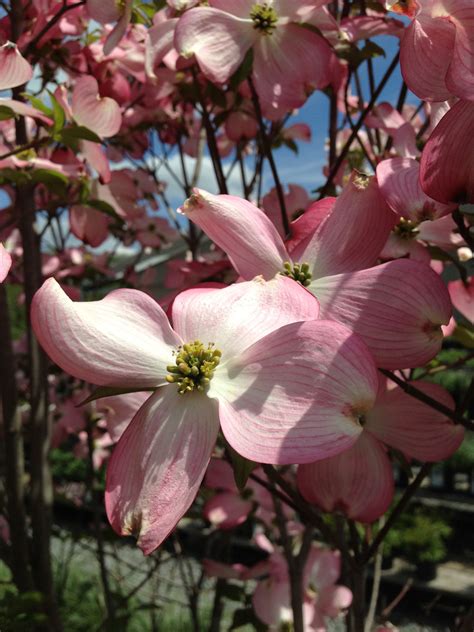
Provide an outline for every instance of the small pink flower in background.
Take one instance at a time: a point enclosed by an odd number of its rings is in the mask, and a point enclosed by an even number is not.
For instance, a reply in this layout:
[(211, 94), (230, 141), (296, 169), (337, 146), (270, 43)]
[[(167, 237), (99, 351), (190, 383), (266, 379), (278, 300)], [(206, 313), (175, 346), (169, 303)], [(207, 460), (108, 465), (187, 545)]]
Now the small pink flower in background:
[(455, 204), (443, 204), (428, 197), (423, 191), (419, 182), (420, 164), (411, 158), (394, 158), (380, 162), (377, 168), (377, 178), (381, 192), (388, 204), (399, 218), (381, 254), (383, 259), (409, 256), (429, 263), (432, 257), (424, 244), (431, 244), (447, 249), (458, 247), (464, 243), (462, 237), (454, 232), (457, 227), (450, 214), (456, 209)]
[[(403, 368), (422, 365), (436, 355), (442, 343), (441, 325), (449, 323), (451, 306), (447, 290), (443, 282), (427, 265), (407, 260), (396, 260), (380, 265), (375, 265), (397, 217), (388, 207), (380, 192), (375, 178), (355, 176), (337, 199), (329, 213), (326, 200), (322, 200), (310, 215), (308, 225), (301, 232), (301, 241), (294, 240), (288, 248), (265, 213), (247, 201), (234, 196), (222, 195), (215, 196), (197, 189), (179, 210), (200, 227), (228, 256), (233, 266), (245, 280), (260, 274), (269, 279), (279, 272), (303, 283), (317, 298), (321, 308), (321, 317), (341, 322), (363, 337), (378, 365), (387, 368)], [(305, 214), (294, 224), (304, 222)]]
[(9, 41), (0, 46), (0, 90), (4, 90), (16, 87), (26, 83), (33, 77), (33, 70), (30, 64), (21, 54), (16, 44)]
[(323, 88), (328, 84), (331, 49), (324, 39), (308, 29), (301, 27), (300, 22), (310, 19), (311, 12), (327, 3), (323, 0), (317, 2), (297, 3), (286, 0), (277, 0), (271, 4), (252, 0), (242, 0), (236, 3), (232, 0), (210, 0), (210, 7), (197, 7), (185, 12), (176, 26), (175, 47), (185, 57), (195, 56), (201, 70), (208, 79), (219, 84), (227, 82), (243, 61), (248, 50), (252, 48), (254, 57), (252, 75), (265, 115), (270, 118), (279, 118), (283, 112), (302, 106), (311, 90)]
[(12, 260), (10, 254), (6, 250), (0, 242), (0, 283), (4, 281), (9, 271), (12, 264)]
[[(474, 5), (471, 0), (416, 0), (416, 3), (410, 3), (408, 14), (415, 18), (405, 31), (401, 40), (400, 59), (402, 74), (408, 86), (419, 98), (430, 101), (444, 101), (454, 95), (463, 99), (474, 99), (474, 72), (472, 66), (474, 34)], [(400, 2), (399, 6), (405, 5)]]
[(166, 219), (159, 217), (143, 216), (142, 218), (138, 218), (131, 221), (131, 228), (135, 234), (135, 238), (144, 246), (156, 248), (165, 245), (170, 245), (178, 236), (177, 231), (171, 227), (169, 223)]
[(173, 330), (160, 306), (149, 296), (134, 290), (117, 290), (98, 302), (72, 303), (52, 278), (35, 295), (31, 320), (38, 339), (51, 358), (68, 373), (97, 385), (154, 392), (140, 408), (120, 439), (108, 468), (106, 506), (111, 524), (119, 533), (138, 536), (140, 546), (147, 554), (160, 545), (192, 503), (204, 476), (220, 426), (227, 440), (238, 453), (257, 462), (283, 464), (307, 462), (343, 451), (355, 442), (361, 430), (349, 411), (376, 395), (377, 377), (372, 358), (361, 340), (340, 324), (318, 320), (318, 303), (311, 294), (291, 280), (280, 277), (266, 283), (262, 278), (220, 289), (206, 288), (184, 291), (174, 301), (172, 310)]
[[(327, 512), (342, 511), (350, 518), (362, 522), (371, 523), (382, 515), (388, 508), (393, 498), (394, 489), (393, 472), (386, 446), (399, 450), (408, 459), (416, 459), (423, 462), (434, 462), (447, 458), (457, 450), (464, 438), (464, 429), (425, 404), (407, 394), (399, 386), (388, 390), (382, 379), (374, 406), (364, 411), (359, 411), (363, 431), (354, 445), (342, 455), (298, 467), (298, 488), (305, 499), (317, 505)], [(416, 381), (416, 388), (454, 411), (454, 403), (448, 392), (439, 385)]]
[[(326, 630), (325, 617), (334, 618), (351, 605), (352, 599), (352, 592), (344, 586), (335, 584), (340, 575), (341, 567), (340, 554), (336, 551), (331, 551), (313, 546), (310, 552), (304, 569), (303, 580), (304, 599), (303, 612), (305, 630)], [(262, 533), (256, 537), (257, 544), (270, 553), (268, 560), (258, 564), (249, 572), (259, 570), (260, 574), (268, 573), (268, 578), (260, 580), (252, 598), (252, 603), (257, 617), (266, 624), (272, 626), (292, 622), (293, 618), (292, 613), (290, 595), (290, 588), (287, 565), (285, 558), (270, 542)]]

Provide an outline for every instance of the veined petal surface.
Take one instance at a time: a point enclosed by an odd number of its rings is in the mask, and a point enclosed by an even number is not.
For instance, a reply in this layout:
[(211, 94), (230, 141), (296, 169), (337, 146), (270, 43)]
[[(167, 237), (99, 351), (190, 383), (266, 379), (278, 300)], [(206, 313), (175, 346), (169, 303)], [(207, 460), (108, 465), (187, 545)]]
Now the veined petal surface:
[(271, 332), (289, 323), (317, 319), (320, 307), (314, 297), (300, 285), (285, 277), (279, 276), (269, 281), (257, 278), (252, 281), (239, 283), (223, 288), (197, 288), (184, 291), (177, 296), (172, 306), (172, 320), (175, 330), (185, 342), (199, 340), (203, 343), (213, 342), (222, 353), (222, 360), (218, 370), (229, 360)]
[(305, 463), (337, 454), (353, 444), (362, 430), (355, 417), (355, 411), (369, 409), (374, 401), (378, 383), (374, 362), (362, 340), (337, 323), (324, 320), (290, 324), (264, 337), (233, 360), (218, 368), (211, 384), (212, 393), (219, 401), (219, 414), (224, 435), (235, 450), (245, 457), (257, 462), (277, 464)]
[(342, 511), (351, 519), (367, 523), (373, 522), (387, 510), (393, 498), (394, 484), (391, 464), (384, 447), (365, 430), (359, 437), (354, 445), (342, 453), (327, 459), (303, 465), (298, 468), (297, 481), (299, 491), (307, 501), (313, 503), (327, 512)]
[(182, 341), (171, 328), (165, 314), (156, 301), (147, 295), (136, 290), (122, 289), (112, 292), (102, 300), (89, 302), (72, 302), (54, 279), (48, 279), (34, 297), (31, 315), (33, 329), (39, 341), (49, 357), (67, 373), (96, 385), (120, 387), (154, 387), (165, 383), (166, 366), (172, 362), (172, 352)]
[(283, 269), (284, 262), (290, 259), (278, 231), (264, 212), (249, 202), (236, 196), (224, 195), (213, 195), (202, 190), (195, 189), (193, 194), (179, 210), (199, 226), (215, 244), (225, 251), (238, 273), (248, 281), (258, 275), (270, 278)]
[[(365, 429), (386, 444), (401, 451), (409, 458), (415, 458), (421, 461), (437, 461), (448, 457), (458, 448), (464, 438), (464, 430), (462, 426), (456, 425), (442, 413), (435, 410), (431, 407), (404, 392), (401, 388), (397, 387), (392, 390), (388, 390), (378, 398), (375, 406), (368, 414)], [(439, 385), (426, 382), (417, 381), (413, 386), (454, 411), (454, 402), (448, 392)]]
[(217, 404), (201, 393), (187, 393), (181, 396), (173, 384), (160, 388), (141, 408), (125, 431), (113, 453), (107, 472), (105, 503), (108, 517), (114, 529), (121, 535), (133, 535), (138, 538), (138, 544), (145, 554), (149, 554), (158, 547), (174, 528), (193, 502), (205, 473), (217, 435), (219, 427)]
[(441, 347), (442, 339), (441, 325), (447, 325), (451, 315), (451, 305), (447, 289), (440, 277), (427, 265), (419, 262), (400, 259), (365, 270), (323, 278), (312, 282), (308, 289), (319, 299), (321, 318), (335, 320), (345, 325), (361, 336), (373, 354), (379, 367), (391, 369), (421, 366), (434, 357)]

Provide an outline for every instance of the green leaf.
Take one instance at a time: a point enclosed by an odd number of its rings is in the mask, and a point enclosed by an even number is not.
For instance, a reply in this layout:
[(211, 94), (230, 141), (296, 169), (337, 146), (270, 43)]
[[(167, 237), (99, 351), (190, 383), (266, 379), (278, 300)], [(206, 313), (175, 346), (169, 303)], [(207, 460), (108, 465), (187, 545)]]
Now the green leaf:
[(105, 387), (100, 387), (94, 390), (92, 394), (84, 400), (79, 403), (76, 407), (79, 407), (102, 398), (112, 396), (125, 394), (137, 392), (152, 392), (156, 389), (150, 387), (136, 388), (131, 388), (109, 387), (103, 386)]
[(31, 174), (31, 178), (33, 182), (44, 184), (51, 191), (60, 195), (64, 195), (70, 180), (65, 175), (51, 169), (36, 169)]
[(259, 464), (245, 458), (238, 453), (227, 443), (227, 449), (232, 463), (234, 478), (236, 484), (239, 490), (245, 489), (249, 476), (253, 470), (259, 466)]
[(16, 114), (15, 113), (11, 108), (6, 106), (0, 105), (0, 121), (7, 120), (13, 118), (15, 118)]
[(38, 98), (32, 95), (26, 94), (28, 93), (23, 93), (23, 97), (29, 100), (32, 106), (43, 113), (50, 118), (53, 118), (53, 112), (51, 108), (47, 106)]
[(469, 349), (474, 349), (474, 328), (471, 329), (470, 327), (462, 325), (458, 325), (452, 336), (456, 341), (461, 343), (464, 346)]
[(57, 100), (53, 93), (48, 91), (51, 99), (52, 107), (53, 129), (53, 134), (59, 132), (64, 126), (66, 119), (64, 110)]
[(83, 202), (87, 205), (101, 211), (114, 218), (120, 220), (121, 224), (124, 221), (118, 215), (114, 207), (110, 204), (102, 200), (96, 199), (90, 199)]
[(66, 144), (71, 141), (86, 140), (97, 143), (101, 143), (101, 140), (99, 136), (89, 129), (83, 126), (75, 125), (71, 125), (61, 130), (61, 133), (59, 134), (60, 140)]

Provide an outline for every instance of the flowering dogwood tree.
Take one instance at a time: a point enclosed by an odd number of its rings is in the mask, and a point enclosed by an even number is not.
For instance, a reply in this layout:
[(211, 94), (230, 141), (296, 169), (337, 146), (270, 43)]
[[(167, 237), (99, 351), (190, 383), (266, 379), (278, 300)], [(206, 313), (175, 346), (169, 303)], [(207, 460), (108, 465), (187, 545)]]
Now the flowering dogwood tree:
[[(47, 629), (62, 630), (51, 561), (52, 485), (49, 452), (72, 441), (74, 457), (88, 462), (87, 486), (73, 499), (78, 505), (93, 499), (95, 534), (108, 626), (119, 621), (105, 561), (100, 476), (106, 468), (104, 502), (108, 519), (116, 534), (133, 536), (146, 556), (163, 546), (186, 514), (228, 538), (244, 523), (257, 556), (253, 565), (213, 557), (202, 561), (203, 575), (216, 578), (211, 630), (220, 630), (226, 581), (239, 585), (241, 606), (234, 615), (234, 629), (247, 622), (259, 629), (325, 630), (328, 618), (340, 618), (351, 632), (368, 632), (387, 621), (376, 616), (381, 544), (435, 463), (454, 455), (472, 425), (473, 384), (456, 398), (431, 378), (443, 368), (437, 357), (444, 345), (456, 345), (462, 352), (457, 368), (472, 359), (473, 334), (474, 74), (474, 6), (470, 0), (349, 1), (345, 0), (124, 0), (18, 0), (2, 6), (0, 20), (0, 370), (5, 486), (1, 554), (20, 592), (39, 591)], [(322, 160), (307, 187), (284, 176), (286, 161), (296, 162), (303, 142)], [(394, 466), (411, 473), (408, 484), (395, 495)], [(15, 305), (25, 316), (19, 334), (11, 321)], [(375, 567), (371, 599), (366, 594), (367, 572)], [(196, 616), (196, 595), (189, 604)]]

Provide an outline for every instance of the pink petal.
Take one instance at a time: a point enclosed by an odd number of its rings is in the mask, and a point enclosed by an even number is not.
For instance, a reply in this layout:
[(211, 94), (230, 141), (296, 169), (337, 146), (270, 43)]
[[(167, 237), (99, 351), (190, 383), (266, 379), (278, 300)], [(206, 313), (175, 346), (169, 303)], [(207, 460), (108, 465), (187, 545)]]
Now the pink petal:
[(378, 366), (391, 369), (421, 366), (434, 357), (441, 347), (442, 338), (441, 325), (448, 323), (451, 315), (451, 306), (446, 287), (440, 277), (425, 264), (407, 260), (396, 260), (366, 270), (324, 278), (312, 283), (309, 288), (320, 301), (322, 318), (332, 319), (346, 325), (362, 337), (374, 356)]
[(138, 544), (145, 554), (149, 554), (159, 546), (192, 504), (206, 470), (217, 435), (219, 426), (216, 403), (200, 393), (187, 393), (181, 396), (173, 386), (166, 386), (159, 389), (140, 409), (123, 435), (114, 451), (108, 467), (105, 499), (107, 514), (113, 528), (121, 535), (133, 535), (138, 538)]
[(277, 581), (271, 578), (259, 582), (252, 598), (252, 605), (258, 618), (267, 625), (277, 625), (282, 622), (293, 621), (292, 612), (290, 602), (290, 587), (288, 581)]
[(446, 84), (446, 77), (453, 51), (456, 28), (448, 21), (440, 19), (425, 19), (422, 24), (417, 18), (405, 31), (401, 39), (400, 56), (401, 71), (404, 79), (411, 91), (415, 93), (419, 98), (430, 101), (444, 101), (451, 97), (451, 93)]
[(155, 68), (160, 65), (164, 58), (174, 47), (174, 35), (176, 26), (178, 22), (178, 18), (174, 18), (156, 24), (149, 29), (146, 36), (145, 61), (145, 69), (148, 77), (155, 77)]
[(4, 106), (10, 108), (16, 113), (22, 116), (28, 116), (39, 120), (43, 122), (47, 125), (52, 125), (53, 121), (49, 117), (45, 116), (43, 112), (31, 106), (26, 103), (12, 99), (0, 98), (0, 106)]
[(50, 278), (43, 285), (34, 297), (31, 316), (34, 331), (39, 341), (52, 360), (68, 373), (93, 384), (120, 387), (154, 387), (165, 383), (166, 367), (172, 361), (172, 352), (181, 342), (180, 338), (173, 332), (163, 311), (151, 297), (136, 290), (121, 289), (113, 292), (100, 301), (84, 302), (72, 302), (54, 279)]
[[(407, 394), (398, 387), (388, 391), (377, 399), (376, 406), (367, 414), (366, 430), (388, 445), (401, 451), (409, 458), (415, 458), (421, 461), (437, 461), (448, 457), (458, 448), (464, 438), (464, 430), (462, 426), (456, 425), (443, 414)], [(455, 408), (453, 400), (447, 391), (437, 384), (417, 381), (414, 385), (426, 394), (453, 410)]]
[[(339, 577), (341, 572), (341, 557), (339, 551), (333, 551), (315, 546), (313, 546), (310, 551), (305, 567), (304, 579), (305, 585), (311, 583), (318, 592), (327, 587), (335, 584)], [(308, 466), (302, 466), (303, 469)]]
[(114, 443), (118, 441), (138, 410), (150, 396), (150, 392), (135, 392), (125, 394), (101, 398), (96, 404), (98, 410), (104, 414), (108, 432), (111, 438)]
[(117, 21), (120, 17), (120, 9), (116, 0), (87, 0), (86, 3), (87, 11), (90, 17), (98, 23), (105, 24)]
[(355, 176), (337, 199), (332, 211), (320, 225), (308, 242), (304, 241), (292, 251), (293, 261), (310, 262), (313, 276), (317, 278), (362, 269), (375, 263), (396, 220), (394, 213), (390, 210), (380, 192), (375, 177), (368, 180), (363, 176)]
[(80, 144), (81, 152), (88, 163), (92, 168), (96, 170), (99, 176), (101, 184), (108, 184), (111, 180), (111, 174), (109, 162), (106, 154), (102, 146), (97, 143), (90, 141), (82, 140)]
[(318, 610), (324, 615), (331, 618), (335, 618), (340, 614), (341, 610), (348, 609), (352, 602), (353, 595), (350, 589), (344, 586), (337, 585), (339, 586), (330, 586), (326, 588), (318, 595), (317, 606)]
[(195, 223), (221, 248), (226, 252), (234, 267), (247, 280), (259, 275), (270, 278), (283, 269), (284, 262), (289, 260), (289, 256), (277, 230), (265, 213), (246, 200), (230, 195), (214, 195), (195, 188), (193, 194), (179, 210)]
[(307, 501), (313, 503), (326, 512), (341, 511), (351, 519), (367, 523), (373, 522), (387, 510), (393, 498), (394, 490), (392, 467), (384, 449), (369, 433), (364, 431), (353, 446), (341, 454), (313, 463), (302, 465), (298, 468), (297, 482), (299, 491)]
[(238, 283), (222, 289), (210, 288), (197, 288), (184, 291), (176, 297), (172, 309), (172, 322), (177, 333), (187, 342), (199, 340), (205, 344), (212, 341), (222, 353), (222, 364), (268, 334), (290, 323), (318, 318), (318, 304), (312, 295), (300, 285), (288, 278), (280, 276), (267, 282), (260, 279), (248, 282)]
[(471, 276), (468, 280), (467, 286), (460, 280), (453, 281), (448, 284), (449, 293), (454, 307), (466, 317), (469, 321), (474, 322), (474, 277)]
[(237, 493), (237, 489), (234, 478), (232, 467), (230, 464), (222, 459), (212, 458), (207, 471), (204, 483), (205, 486), (211, 489), (219, 489)]
[(392, 158), (381, 162), (377, 167), (377, 178), (381, 192), (390, 207), (400, 216), (416, 222), (438, 218), (451, 213), (455, 209), (454, 205), (446, 205), (435, 201), (424, 193), (419, 182), (420, 167), (418, 161), (408, 158)]
[(235, 493), (229, 492), (223, 492), (217, 494), (205, 503), (203, 510), (203, 516), (215, 526), (223, 530), (231, 529), (245, 522), (253, 506), (251, 501), (245, 500)]
[(91, 207), (80, 205), (74, 205), (70, 207), (69, 217), (72, 234), (85, 243), (93, 247), (97, 247), (105, 241), (109, 234), (108, 228), (109, 226), (109, 217), (102, 212)]
[(124, 0), (122, 5), (120, 18), (116, 25), (107, 37), (103, 47), (103, 51), (104, 55), (109, 55), (120, 42), (124, 36), (131, 20), (133, 0)]
[(327, 216), (332, 212), (336, 198), (334, 197), (328, 197), (312, 203), (310, 207), (298, 218), (290, 223), (290, 230), (291, 236), (285, 243), (290, 255), (298, 246), (298, 250), (303, 251), (320, 225)]
[[(431, 197), (441, 202), (474, 203), (474, 170), (471, 166), (474, 162), (474, 103), (469, 101), (459, 101), (446, 114), (434, 130), (424, 148), (421, 159), (420, 172), (420, 183), (425, 193)], [(461, 146), (463, 151), (458, 151)]]
[(455, 26), (455, 38), (453, 54), (446, 79), (447, 88), (455, 95), (462, 99), (474, 100), (474, 70), (472, 62), (474, 55), (474, 7), (471, 0), (452, 0), (449, 8), (450, 20)]
[(0, 242), (0, 283), (4, 281), (10, 269), (12, 262), (11, 256)]
[(0, 47), (0, 90), (6, 90), (26, 83), (33, 77), (33, 69), (27, 60), (23, 57), (15, 44), (8, 41)]
[(353, 444), (362, 430), (354, 418), (354, 411), (360, 408), (371, 407), (377, 386), (376, 370), (371, 357), (362, 341), (340, 325), (327, 321), (313, 321), (288, 325), (264, 337), (223, 367), (212, 383), (213, 394), (219, 399), (219, 414), (224, 435), (235, 450), (246, 458), (263, 463), (283, 464), (312, 462), (341, 452)]
[(250, 14), (252, 8), (255, 3), (254, 0), (210, 0), (209, 3), (211, 7), (230, 13), (235, 16), (243, 18), (248, 18)]
[(240, 65), (246, 53), (255, 41), (257, 34), (250, 19), (246, 20), (238, 18), (221, 10), (208, 7), (199, 7), (188, 11), (181, 17), (176, 28), (175, 39), (175, 46), (179, 53), (186, 57), (195, 56), (200, 68), (207, 78), (217, 83), (223, 83), (227, 81)]
[(81, 76), (76, 82), (73, 92), (72, 99), (72, 112), (77, 123), (86, 127), (101, 137), (107, 137), (114, 136), (120, 130), (122, 119), (120, 108), (116, 101), (108, 97), (100, 98), (97, 80), (91, 76)]
[(256, 90), (259, 96), (264, 114), (270, 118), (278, 118), (282, 111), (286, 112), (302, 105), (313, 90), (325, 87), (329, 82), (329, 68), (331, 49), (324, 39), (310, 30), (294, 24), (277, 25), (274, 32), (267, 36), (260, 37), (254, 49), (253, 77)]

